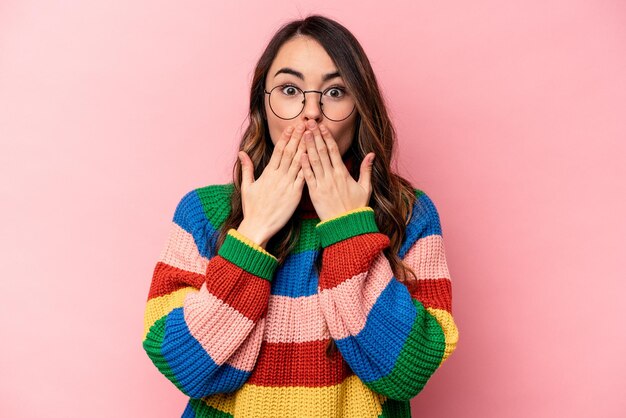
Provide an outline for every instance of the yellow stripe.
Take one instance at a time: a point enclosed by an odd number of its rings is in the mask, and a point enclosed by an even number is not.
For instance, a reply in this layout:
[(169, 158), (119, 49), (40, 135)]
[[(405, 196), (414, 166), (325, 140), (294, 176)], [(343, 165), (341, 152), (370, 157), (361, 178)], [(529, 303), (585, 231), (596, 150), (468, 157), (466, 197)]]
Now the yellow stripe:
[(452, 316), (448, 311), (442, 309), (438, 309), (430, 307), (425, 308), (438, 322), (442, 328), (445, 336), (445, 345), (444, 354), (442, 359), (440, 365), (446, 360), (455, 349), (459, 338), (458, 329)]
[[(292, 416), (316, 418), (327, 418), (331, 417), (344, 418), (377, 418), (382, 412), (382, 405), (387, 398), (367, 388), (357, 376), (353, 375), (345, 379), (341, 384), (324, 387), (270, 387), (258, 386), (245, 383), (237, 392), (213, 395), (203, 400), (209, 405), (219, 410), (238, 417), (269, 417)], [(332, 409), (337, 404), (341, 406), (341, 410)]]
[(145, 340), (151, 326), (162, 317), (178, 307), (182, 307), (185, 298), (188, 293), (199, 291), (195, 287), (189, 286), (165, 295), (154, 298), (149, 300), (146, 305), (144, 317), (144, 329), (143, 340)]

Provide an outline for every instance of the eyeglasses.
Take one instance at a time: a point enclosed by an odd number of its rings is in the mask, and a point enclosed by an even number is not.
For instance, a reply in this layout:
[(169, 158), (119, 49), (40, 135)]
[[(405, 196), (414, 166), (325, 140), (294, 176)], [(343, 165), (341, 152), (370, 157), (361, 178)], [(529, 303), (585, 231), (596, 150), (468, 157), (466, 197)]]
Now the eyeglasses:
[[(269, 104), (272, 111), (277, 117), (287, 120), (293, 119), (299, 115), (304, 109), (306, 97), (306, 93), (320, 93), (320, 98), (319, 104), (322, 112), (330, 121), (339, 121), (347, 119), (353, 112), (356, 106), (355, 102), (351, 95), (342, 87), (330, 87), (324, 91), (312, 90), (303, 91), (293, 84), (284, 84), (275, 87), (269, 92), (264, 89), (264, 93), (269, 95)], [(332, 91), (332, 95), (326, 94)]]

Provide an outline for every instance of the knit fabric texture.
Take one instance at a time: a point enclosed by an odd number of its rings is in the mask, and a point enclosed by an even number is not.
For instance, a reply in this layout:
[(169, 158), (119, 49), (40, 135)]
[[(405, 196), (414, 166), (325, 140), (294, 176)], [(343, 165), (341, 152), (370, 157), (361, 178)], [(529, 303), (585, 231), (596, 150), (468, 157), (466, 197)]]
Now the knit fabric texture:
[[(281, 265), (275, 256), (232, 228), (216, 252), (217, 232), (229, 214), (233, 182), (197, 188), (185, 194), (175, 208), (169, 236), (154, 270), (145, 309), (143, 348), (157, 369), (189, 398), (181, 417), (350, 417), (411, 417), (410, 401), (455, 349), (459, 332), (452, 316), (450, 276), (447, 265), (438, 212), (430, 198), (422, 190), (414, 189), (417, 197), (398, 256), (415, 271), (419, 283), (413, 293), (395, 277), (383, 252), (390, 244), (390, 238), (379, 231), (372, 207), (362, 207), (321, 222), (306, 192), (297, 211), (302, 226), (298, 245)], [(332, 338), (338, 348), (328, 358), (325, 349)], [(313, 261), (322, 256), (322, 267), (318, 273)]]

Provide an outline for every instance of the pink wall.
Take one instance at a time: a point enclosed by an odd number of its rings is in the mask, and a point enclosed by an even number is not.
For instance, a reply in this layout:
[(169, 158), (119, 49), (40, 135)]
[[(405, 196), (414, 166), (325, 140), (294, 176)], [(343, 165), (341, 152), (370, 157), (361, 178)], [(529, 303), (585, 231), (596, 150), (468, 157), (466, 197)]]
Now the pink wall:
[(0, 5), (0, 149), (3, 275), (0, 296), (0, 417), (179, 417), (186, 399), (154, 367), (141, 348), (144, 305), (153, 268), (178, 199), (191, 188), (228, 180), (244, 119), (253, 65), (274, 30), (286, 20), (317, 11), (337, 19), (353, 31), (368, 53), (388, 101), (400, 138), (399, 171), (431, 195), (440, 212), (454, 289), (454, 313), (461, 334), (458, 349), (413, 402), (415, 417), (622, 417), (626, 412), (623, 391), (626, 374), (623, 298), (624, 293), (626, 140), (626, 3), (618, 1), (422, 2), (405, 1), (381, 11), (378, 1), (312, 2), (276, 1), (269, 4), (190, 1), (183, 3), (167, 1), (104, 2), (4, 0)]

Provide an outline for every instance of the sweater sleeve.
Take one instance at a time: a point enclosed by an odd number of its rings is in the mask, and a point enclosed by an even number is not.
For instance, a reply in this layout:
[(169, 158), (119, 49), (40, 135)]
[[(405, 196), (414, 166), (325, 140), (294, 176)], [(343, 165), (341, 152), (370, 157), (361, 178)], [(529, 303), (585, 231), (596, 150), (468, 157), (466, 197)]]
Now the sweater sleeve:
[(236, 391), (249, 378), (260, 351), (272, 278), (278, 263), (275, 257), (234, 229), (230, 229), (218, 253), (213, 253), (214, 246), (207, 238), (216, 232), (196, 191), (191, 191), (184, 196), (176, 207), (169, 236), (154, 269), (144, 316), (143, 348), (158, 370), (184, 393), (191, 398), (201, 398), (212, 394)]
[(379, 231), (372, 208), (367, 205), (319, 223), (316, 227), (323, 249), (318, 288), (321, 307), (331, 335), (347, 363), (364, 384), (377, 393), (396, 400), (410, 400), (421, 391), (430, 377), (455, 349), (458, 339), (458, 330), (452, 316), (451, 301), (451, 282), (446, 260), (438, 213), (432, 201), (423, 192), (416, 190), (417, 200), (413, 207), (412, 217), (407, 226), (406, 237), (398, 255), (416, 273), (418, 285), (412, 294), (393, 274), (389, 261), (382, 251), (390, 245), (390, 238)]

